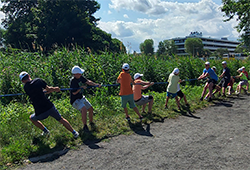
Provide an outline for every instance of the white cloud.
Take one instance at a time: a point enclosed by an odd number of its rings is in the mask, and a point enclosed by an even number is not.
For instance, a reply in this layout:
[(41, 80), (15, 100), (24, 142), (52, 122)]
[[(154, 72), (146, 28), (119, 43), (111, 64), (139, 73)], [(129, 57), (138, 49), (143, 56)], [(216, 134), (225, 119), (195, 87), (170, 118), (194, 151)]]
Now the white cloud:
[(109, 15), (112, 14), (112, 13), (109, 9), (108, 12)]
[[(183, 37), (189, 35), (189, 33), (194, 31), (203, 32), (203, 36), (210, 36), (215, 38), (226, 37), (230, 39), (237, 39), (238, 35), (239, 35), (234, 28), (237, 24), (236, 21), (223, 22), (223, 13), (219, 10), (220, 6), (215, 3), (211, 0), (202, 0), (197, 3), (186, 3), (168, 2), (160, 0), (111, 0), (110, 8), (117, 10), (124, 9), (140, 12), (145, 14), (145, 18), (139, 18), (134, 22), (117, 21), (109, 22), (99, 22), (99, 27), (108, 32), (112, 34), (112, 36), (123, 40), (124, 44), (127, 42), (131, 42), (131, 45), (134, 50), (139, 51), (139, 44), (145, 40), (149, 38), (154, 40), (155, 48), (156, 50), (158, 45), (159, 41), (176, 37)], [(153, 20), (150, 16), (154, 15)]]
[(123, 17), (125, 18), (129, 18), (127, 14), (124, 14)]

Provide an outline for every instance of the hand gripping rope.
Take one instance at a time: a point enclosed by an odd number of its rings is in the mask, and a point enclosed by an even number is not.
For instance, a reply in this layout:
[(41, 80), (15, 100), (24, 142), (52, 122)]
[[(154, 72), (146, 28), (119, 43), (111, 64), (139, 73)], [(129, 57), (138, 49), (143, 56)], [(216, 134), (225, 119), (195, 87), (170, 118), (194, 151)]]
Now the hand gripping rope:
[[(16, 94), (8, 94), (0, 95), (0, 99), (1, 97), (5, 97), (18, 96), (26, 94), (24, 93), (18, 93)], [(73, 90), (84, 89), (82, 88), (62, 88), (59, 90), (64, 91), (68, 91)], [(101, 87), (109, 87), (118, 86), (121, 84), (108, 84), (104, 85), (101, 85)], [(168, 82), (155, 82), (154, 85), (161, 84), (168, 84)], [(197, 78), (195, 79), (186, 79), (182, 81), (192, 81), (197, 80)], [(99, 86), (98, 85), (96, 86), (88, 86), (87, 89), (91, 88), (95, 88)], [(134, 84), (137, 85), (141, 85), (139, 82), (138, 84)]]

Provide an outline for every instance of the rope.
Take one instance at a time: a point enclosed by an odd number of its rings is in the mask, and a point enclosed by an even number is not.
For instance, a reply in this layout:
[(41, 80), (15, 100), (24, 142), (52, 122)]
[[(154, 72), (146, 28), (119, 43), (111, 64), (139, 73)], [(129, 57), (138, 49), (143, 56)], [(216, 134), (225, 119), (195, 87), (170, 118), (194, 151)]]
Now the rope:
[[(23, 95), (26, 93), (18, 93), (16, 94), (8, 94), (0, 95), (0, 98), (4, 97), (8, 97), (17, 96)], [(64, 91), (69, 91), (73, 90), (84, 89), (82, 88), (62, 88), (59, 90)], [(104, 84), (106, 85), (101, 85), (101, 87), (109, 87), (118, 86), (121, 84)], [(168, 84), (168, 82), (155, 82), (154, 85), (161, 84)], [(86, 90), (87, 89), (99, 87), (98, 85), (97, 85), (95, 86), (87, 86)], [(197, 78), (195, 79), (186, 79), (183, 81), (192, 81), (197, 80)], [(141, 85), (140, 83), (137, 84), (137, 82), (135, 85)]]

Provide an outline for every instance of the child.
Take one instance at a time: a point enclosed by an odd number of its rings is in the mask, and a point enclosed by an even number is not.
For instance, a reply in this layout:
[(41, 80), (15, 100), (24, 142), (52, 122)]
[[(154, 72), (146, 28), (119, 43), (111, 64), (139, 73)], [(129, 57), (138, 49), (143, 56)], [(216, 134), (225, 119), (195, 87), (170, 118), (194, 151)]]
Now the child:
[(177, 68), (175, 68), (171, 74), (170, 73), (168, 81), (169, 83), (167, 89), (167, 94), (165, 106), (165, 109), (169, 108), (168, 107), (167, 105), (170, 97), (176, 98), (175, 99), (179, 110), (181, 109), (180, 106), (179, 101), (177, 95), (177, 86), (178, 82), (180, 82), (181, 81), (179, 75), (179, 69)]
[(145, 108), (148, 102), (148, 113), (150, 114), (152, 113), (153, 97), (154, 96), (147, 96), (140, 94), (142, 93), (141, 90), (145, 90), (146, 89), (154, 84), (154, 82), (146, 82), (141, 80), (141, 78), (143, 75), (144, 74), (136, 73), (134, 76), (134, 83), (133, 88), (134, 100), (135, 104), (144, 106), (142, 108), (142, 112), (145, 113)]
[(87, 124), (87, 110), (89, 113), (89, 120), (90, 124), (93, 128), (94, 125), (93, 120), (93, 108), (91, 104), (83, 95), (81, 91), (81, 89), (76, 89), (80, 87), (86, 89), (86, 86), (83, 86), (81, 85), (85, 83), (92, 86), (96, 86), (101, 87), (101, 85), (95, 83), (90, 80), (89, 80), (82, 76), (82, 75), (84, 72), (85, 71), (78, 66), (74, 66), (72, 69), (73, 78), (70, 81), (70, 88), (75, 88), (75, 90), (71, 90), (70, 93), (70, 102), (74, 108), (80, 111), (82, 115), (83, 129), (86, 132), (90, 131), (89, 130)]
[[(243, 70), (244, 69), (240, 68), (236, 71), (240, 73), (240, 75), (234, 77), (237, 78), (241, 78), (241, 81), (240, 81), (238, 86), (237, 87), (235, 92), (236, 94), (240, 94), (241, 93), (241, 89), (242, 89), (246, 92), (244, 93), (247, 93), (249, 86), (248, 80), (246, 76), (243, 72)], [(246, 85), (247, 86), (246, 89), (245, 89), (241, 86)]]
[(228, 95), (232, 95), (230, 94), (234, 92), (233, 87), (234, 81), (235, 81), (233, 77), (234, 76), (231, 76), (230, 81), (228, 84)]
[(120, 91), (119, 95), (121, 96), (122, 108), (123, 106), (126, 116), (126, 118), (129, 122), (130, 120), (130, 116), (128, 115), (128, 111), (126, 106), (128, 102), (130, 107), (131, 108), (138, 114), (140, 120), (144, 119), (143, 118), (143, 116), (141, 116), (138, 109), (135, 105), (134, 100), (133, 91), (131, 87), (131, 83), (133, 83), (133, 81), (129, 73), (129, 68), (130, 70), (129, 64), (125, 63), (124, 63), (122, 67), (122, 71), (119, 75), (117, 79), (117, 82), (120, 83)]

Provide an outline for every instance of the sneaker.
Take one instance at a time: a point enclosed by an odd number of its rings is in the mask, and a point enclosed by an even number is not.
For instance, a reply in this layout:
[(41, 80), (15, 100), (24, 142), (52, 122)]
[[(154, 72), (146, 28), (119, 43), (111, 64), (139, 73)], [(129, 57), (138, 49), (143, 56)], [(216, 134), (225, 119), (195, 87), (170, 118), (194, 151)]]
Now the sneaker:
[(229, 97), (231, 94), (232, 93), (228, 93)]
[(85, 132), (89, 132), (89, 129), (87, 125), (84, 125), (83, 130)]
[(144, 116), (140, 116), (139, 118), (141, 122), (143, 118), (143, 117)]
[(127, 121), (130, 121), (130, 117), (128, 117), (130, 116), (126, 117)]
[(44, 130), (41, 135), (45, 137), (48, 137), (50, 135), (50, 131), (48, 129), (45, 133)]
[(212, 100), (209, 96), (208, 101), (209, 102), (213, 101)]
[(200, 101), (203, 101), (203, 97), (202, 98), (201, 96)]
[(191, 106), (187, 103), (186, 106), (189, 107)]
[(223, 93), (222, 97), (226, 97), (225, 93), (224, 95)]
[(209, 98), (205, 97), (204, 100), (207, 100)]
[(165, 105), (164, 109), (168, 109), (168, 107), (169, 106)]
[(238, 95), (240, 93), (238, 91), (234, 91), (236, 92), (234, 93)]
[(144, 111), (142, 111), (142, 113), (147, 113)]
[(218, 93), (218, 97), (222, 96), (221, 95), (221, 93)]
[(75, 135), (74, 133), (74, 137), (76, 140), (79, 136), (79, 133), (76, 131)]

